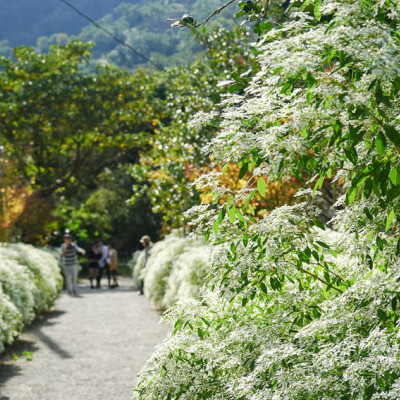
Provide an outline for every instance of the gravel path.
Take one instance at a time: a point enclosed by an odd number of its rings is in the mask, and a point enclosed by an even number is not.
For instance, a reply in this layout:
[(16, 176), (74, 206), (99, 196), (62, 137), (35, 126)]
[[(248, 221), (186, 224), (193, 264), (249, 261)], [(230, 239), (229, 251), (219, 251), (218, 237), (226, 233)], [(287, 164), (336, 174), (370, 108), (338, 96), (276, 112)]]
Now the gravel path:
[[(160, 323), (160, 315), (152, 310), (146, 299), (134, 292), (130, 280), (126, 278), (120, 280), (120, 287), (116, 289), (91, 290), (88, 286), (80, 285), (80, 297), (74, 298), (64, 294), (58, 299), (53, 309), (33, 324), (27, 332), (21, 335), (19, 343), (15, 346), (8, 347), (5, 354), (0, 357), (0, 400), (122, 400), (131, 398), (137, 374), (154, 351), (156, 346), (161, 343), (170, 331), (169, 327)], [(31, 351), (34, 360), (28, 360)], [(18, 360), (13, 360), (13, 356), (19, 356)], [(23, 357), (22, 352), (28, 352)]]

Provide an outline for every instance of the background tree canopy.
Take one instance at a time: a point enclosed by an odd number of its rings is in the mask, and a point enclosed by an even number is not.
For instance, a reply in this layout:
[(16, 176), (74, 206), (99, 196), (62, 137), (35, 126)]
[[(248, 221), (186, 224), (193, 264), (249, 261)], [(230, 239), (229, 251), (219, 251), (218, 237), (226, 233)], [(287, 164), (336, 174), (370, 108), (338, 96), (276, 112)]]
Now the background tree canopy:
[[(171, 29), (167, 17), (180, 18), (188, 8), (199, 21), (224, 2), (214, 0), (173, 2), (157, 0), (150, 2), (123, 3), (101, 21), (102, 25), (158, 61), (156, 52), (150, 54), (151, 45), (164, 54), (166, 63), (186, 63), (160, 71), (138, 70), (131, 75), (121, 70), (102, 66), (94, 68), (100, 58), (107, 61), (116, 56), (115, 63), (126, 68), (136, 68), (142, 61), (93, 26), (84, 27), (81, 34), (85, 39), (95, 41), (94, 45), (85, 44), (65, 33), (40, 39), (38, 48), (20, 47), (11, 51), (3, 41), (5, 56), (1, 59), (0, 82), (0, 121), (2, 125), (1, 185), (0, 198), (3, 240), (15, 238), (32, 243), (57, 242), (64, 229), (71, 229), (83, 242), (101, 236), (105, 239), (116, 238), (119, 246), (128, 253), (136, 247), (139, 236), (148, 232), (154, 238), (162, 225), (164, 231), (184, 225), (183, 211), (201, 200), (192, 181), (209, 169), (209, 159), (200, 151), (217, 130), (211, 125), (197, 134), (187, 125), (198, 111), (210, 111), (221, 99), (221, 93), (242, 88), (246, 81), (239, 76), (250, 68), (258, 69), (254, 61), (255, 48), (248, 45), (251, 37), (246, 29), (236, 27), (233, 7), (211, 22), (211, 27), (199, 30)], [(281, 20), (284, 10), (278, 0), (269, 9), (276, 20)], [(233, 71), (237, 82), (230, 86), (217, 86), (218, 82), (230, 79)], [(20, 3), (7, 4), (6, 11), (17, 10)], [(281, 196), (271, 193), (269, 204)], [(215, 27), (222, 22), (231, 30)], [(252, 202), (257, 213), (263, 211), (257, 209), (259, 202)], [(198, 55), (200, 60), (187, 64)], [(92, 51), (98, 60), (93, 60)]]

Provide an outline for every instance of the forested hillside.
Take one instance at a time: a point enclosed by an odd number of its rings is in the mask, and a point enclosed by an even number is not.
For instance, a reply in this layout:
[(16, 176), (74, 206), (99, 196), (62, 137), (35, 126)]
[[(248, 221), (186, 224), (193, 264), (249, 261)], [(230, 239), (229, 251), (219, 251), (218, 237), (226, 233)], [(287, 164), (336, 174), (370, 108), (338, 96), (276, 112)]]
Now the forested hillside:
[[(80, 17), (59, 0), (4, 0), (0, 2), (0, 41), (7, 41), (11, 47), (19, 45), (35, 45), (36, 39), (40, 36), (47, 36), (56, 33), (78, 34), (83, 27), (87, 25), (87, 21)], [(100, 18), (109, 13), (122, 2), (119, 0), (80, 0), (75, 3), (83, 12), (87, 13), (96, 19)], [(135, 3), (141, 0), (128, 0), (129, 3)]]
[[(145, 56), (141, 57), (131, 49), (117, 42), (106, 33), (90, 23), (62, 2), (42, 2), (36, 6), (36, 1), (27, 3), (27, 0), (19, 0), (12, 3), (10, 2), (0, 8), (0, 54), (10, 56), (12, 47), (18, 45), (36, 45), (39, 51), (47, 52), (52, 44), (64, 44), (73, 38), (78, 37), (84, 41), (94, 42), (92, 66), (100, 62), (132, 70), (141, 65), (148, 65), (146, 58), (150, 58), (156, 64), (162, 67), (192, 61), (202, 48), (189, 31), (180, 29), (170, 29), (171, 23), (167, 18), (179, 18), (185, 13), (189, 13), (199, 19), (206, 17), (210, 11), (224, 3), (220, 0), (154, 0), (150, 1), (134, 0), (123, 2), (116, 0), (103, 1), (99, 6), (92, 0), (71, 3), (92, 18), (97, 20), (100, 25)], [(230, 7), (211, 24), (222, 24), (230, 27), (234, 26), (233, 11)]]

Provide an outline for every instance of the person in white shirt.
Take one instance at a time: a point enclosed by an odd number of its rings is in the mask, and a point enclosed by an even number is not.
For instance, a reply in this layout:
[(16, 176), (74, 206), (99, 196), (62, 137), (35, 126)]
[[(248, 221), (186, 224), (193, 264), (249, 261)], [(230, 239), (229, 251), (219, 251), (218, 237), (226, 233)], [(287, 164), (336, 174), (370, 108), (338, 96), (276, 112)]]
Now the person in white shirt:
[(115, 245), (112, 241), (109, 246), (109, 270), (113, 280), (113, 284), (111, 285), (111, 289), (118, 287), (119, 287), (117, 279), (118, 263), (118, 254), (116, 248), (115, 250)]

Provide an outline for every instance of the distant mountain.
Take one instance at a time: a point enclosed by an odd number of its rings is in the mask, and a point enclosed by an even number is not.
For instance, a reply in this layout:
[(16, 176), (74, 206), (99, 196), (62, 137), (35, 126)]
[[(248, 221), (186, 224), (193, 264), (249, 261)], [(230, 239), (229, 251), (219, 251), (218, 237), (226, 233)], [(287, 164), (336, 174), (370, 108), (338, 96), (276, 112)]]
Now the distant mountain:
[[(72, 4), (140, 53), (150, 58), (159, 65), (166, 66), (192, 61), (201, 49), (187, 29), (173, 28), (166, 18), (180, 18), (184, 13), (188, 12), (200, 21), (224, 3), (226, 0), (127, 0), (123, 3), (119, 0), (68, 0)], [(10, 48), (19, 45), (35, 46), (41, 51), (46, 52), (52, 44), (66, 43), (74, 37), (93, 42), (93, 65), (100, 62), (132, 70), (140, 66), (150, 66), (145, 60), (107, 35), (68, 7), (60, 0), (0, 0), (0, 54), (11, 55)], [(234, 4), (210, 23), (210, 25), (218, 23), (232, 27), (234, 23), (233, 14), (238, 5)]]
[[(48, 36), (56, 33), (79, 34), (80, 30), (89, 23), (78, 15), (59, 0), (0, 0), (0, 41), (6, 40), (12, 48), (19, 45), (35, 45), (36, 41), (39, 36)], [(71, 0), (71, 2), (94, 19), (98, 19), (109, 13), (122, 2), (120, 0)], [(127, 0), (126, 2), (131, 4), (141, 2), (141, 0)]]

